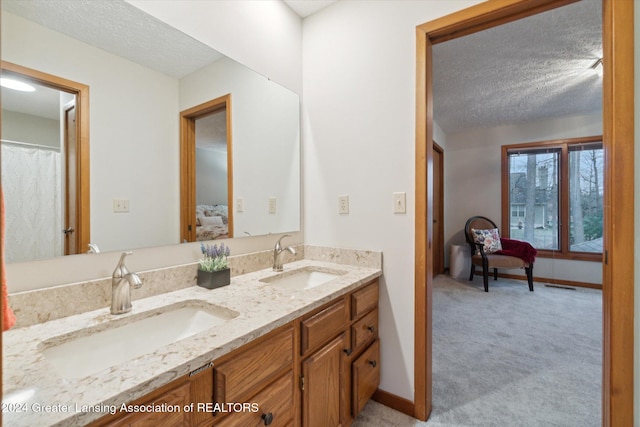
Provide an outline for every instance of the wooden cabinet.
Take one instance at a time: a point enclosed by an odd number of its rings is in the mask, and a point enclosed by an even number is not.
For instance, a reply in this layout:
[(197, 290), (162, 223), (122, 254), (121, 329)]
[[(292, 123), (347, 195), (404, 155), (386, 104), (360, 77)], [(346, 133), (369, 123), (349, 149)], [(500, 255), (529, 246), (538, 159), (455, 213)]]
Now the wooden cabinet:
[(124, 407), (125, 411), (120, 412), (123, 406), (118, 406), (118, 412), (112, 415), (107, 415), (88, 425), (92, 427), (115, 426), (119, 427), (130, 426), (140, 427), (144, 426), (171, 427), (196, 426), (200, 425), (195, 412), (185, 411), (184, 406), (188, 406), (208, 389), (210, 397), (213, 382), (207, 379), (212, 376), (211, 366), (207, 365), (189, 375), (180, 378), (132, 402), (127, 403)]
[(230, 402), (242, 402), (249, 398), (258, 390), (274, 379), (276, 375), (291, 368), (294, 360), (294, 338), (293, 328), (289, 327), (273, 336), (254, 345), (248, 349), (238, 353), (224, 362), (215, 364), (214, 375), (215, 401), (222, 404)]
[(366, 351), (353, 362), (352, 367), (352, 408), (354, 416), (362, 410), (365, 405), (375, 392), (380, 381), (380, 350), (379, 341), (375, 341)]
[[(286, 426), (323, 427), (348, 426), (377, 389), (380, 379), (380, 342), (378, 338), (378, 280), (337, 298), (305, 315), (286, 324), (199, 369), (137, 400), (133, 404), (164, 404), (181, 409), (171, 412), (139, 413), (121, 413), (104, 417), (93, 423), (92, 427), (113, 426), (183, 426), (206, 427)], [(184, 411), (193, 403), (192, 410)]]
[(378, 328), (378, 283), (375, 281), (305, 316), (301, 321), (301, 382), (303, 386), (301, 394), (301, 423), (303, 427), (318, 426), (329, 427), (350, 425), (354, 417), (359, 413), (378, 387), (380, 378)]
[(295, 331), (294, 324), (290, 324), (260, 338), (233, 352), (214, 364), (214, 401), (219, 405), (239, 404), (244, 406), (238, 411), (233, 410), (231, 414), (222, 412), (215, 415), (213, 422), (216, 426), (240, 426), (265, 425), (282, 426), (289, 425), (294, 419), (294, 383)]
[(354, 323), (351, 328), (351, 343), (353, 351), (357, 353), (377, 338), (378, 334), (378, 311), (377, 308), (362, 317), (362, 318)]
[(304, 355), (310, 350), (317, 347), (344, 330), (345, 326), (349, 319), (349, 314), (348, 307), (343, 298), (328, 307), (313, 315), (301, 321), (301, 354)]
[(190, 400), (190, 386), (187, 381), (181, 385), (174, 388), (149, 401), (137, 403), (136, 407), (148, 407), (152, 406), (166, 409), (164, 411), (144, 412), (130, 413), (119, 419), (109, 424), (110, 426), (127, 427), (141, 427), (145, 426), (168, 427), (181, 427), (190, 424), (190, 414), (183, 410), (184, 406), (188, 404)]
[(342, 425), (344, 409), (345, 369), (345, 362), (346, 334), (342, 334), (314, 353), (302, 362), (302, 426), (307, 427), (332, 427)]
[(217, 427), (241, 426), (245, 427), (269, 425), (273, 427), (287, 426), (292, 424), (293, 420), (294, 390), (294, 379), (293, 372), (290, 371), (253, 397), (249, 403), (251, 406), (245, 411), (235, 413), (223, 419), (220, 423), (216, 424)]

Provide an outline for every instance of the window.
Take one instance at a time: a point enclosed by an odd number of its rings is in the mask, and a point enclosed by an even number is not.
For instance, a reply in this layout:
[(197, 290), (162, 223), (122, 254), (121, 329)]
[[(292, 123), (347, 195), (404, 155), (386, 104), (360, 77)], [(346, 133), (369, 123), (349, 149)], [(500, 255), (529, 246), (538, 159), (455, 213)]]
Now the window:
[(602, 137), (594, 137), (516, 145), (503, 146), (503, 221), (502, 232), (504, 236), (527, 241), (539, 250), (539, 255), (591, 260), (600, 260), (602, 251), (603, 209), (603, 172), (604, 162)]

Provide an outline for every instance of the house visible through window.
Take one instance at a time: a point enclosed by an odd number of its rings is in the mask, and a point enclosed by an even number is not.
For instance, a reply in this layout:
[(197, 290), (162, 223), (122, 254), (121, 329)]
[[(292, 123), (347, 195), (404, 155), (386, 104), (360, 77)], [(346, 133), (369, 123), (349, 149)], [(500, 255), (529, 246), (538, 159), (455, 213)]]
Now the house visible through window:
[(603, 174), (604, 160), (601, 136), (536, 143), (503, 146), (503, 197), (503, 236), (527, 241), (538, 249), (540, 256), (559, 256), (571, 258), (598, 259), (602, 251), (603, 209)]

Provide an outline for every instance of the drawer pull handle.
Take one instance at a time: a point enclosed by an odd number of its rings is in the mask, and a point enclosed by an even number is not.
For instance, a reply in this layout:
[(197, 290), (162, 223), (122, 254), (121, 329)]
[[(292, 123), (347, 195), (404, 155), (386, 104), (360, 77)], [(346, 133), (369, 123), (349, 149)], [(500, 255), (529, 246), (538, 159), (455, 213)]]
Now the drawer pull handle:
[(348, 356), (350, 356), (351, 355), (353, 350), (348, 348), (346, 349), (344, 349), (343, 352)]
[(263, 419), (264, 423), (264, 425), (268, 426), (269, 425), (273, 422), (273, 415), (270, 411), (269, 413), (264, 414), (263, 413), (261, 418)]
[(373, 367), (375, 368), (377, 366), (377, 362), (374, 360), (368, 360), (367, 362)]
[(373, 331), (374, 333), (376, 329), (375, 326), (371, 325), (372, 326), (367, 326), (367, 328), (366, 329), (373, 333)]

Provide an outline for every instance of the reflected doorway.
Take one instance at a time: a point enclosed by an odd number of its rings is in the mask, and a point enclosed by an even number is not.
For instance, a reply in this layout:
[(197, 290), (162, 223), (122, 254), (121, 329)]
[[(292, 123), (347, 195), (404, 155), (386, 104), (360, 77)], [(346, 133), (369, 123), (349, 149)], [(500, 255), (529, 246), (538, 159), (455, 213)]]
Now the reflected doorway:
[(186, 242), (233, 238), (233, 192), (231, 120), (231, 95), (229, 94), (184, 111), (180, 114), (181, 138), (181, 241)]
[[(8, 263), (38, 260), (86, 252), (89, 241), (89, 178), (88, 123), (88, 86), (7, 62), (2, 60), (2, 77), (10, 82), (2, 87), (2, 179), (6, 208), (6, 245), (5, 258)], [(23, 83), (22, 90), (10, 88), (12, 82)]]

